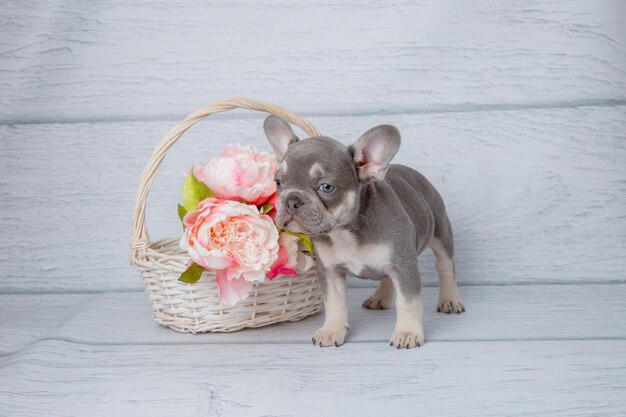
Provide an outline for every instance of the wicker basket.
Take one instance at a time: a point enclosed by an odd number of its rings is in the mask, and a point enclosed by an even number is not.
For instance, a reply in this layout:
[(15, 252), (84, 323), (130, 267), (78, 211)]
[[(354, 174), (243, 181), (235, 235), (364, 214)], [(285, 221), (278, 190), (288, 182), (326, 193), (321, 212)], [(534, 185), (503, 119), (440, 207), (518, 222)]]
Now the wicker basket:
[(284, 321), (296, 321), (318, 312), (323, 304), (314, 271), (310, 271), (293, 278), (283, 276), (263, 283), (256, 283), (249, 297), (231, 308), (218, 305), (219, 290), (214, 278), (205, 273), (197, 284), (187, 284), (177, 280), (186, 268), (190, 259), (186, 252), (179, 248), (179, 238), (150, 242), (145, 224), (145, 207), (149, 191), (157, 171), (168, 150), (190, 127), (212, 114), (239, 108), (265, 112), (277, 115), (301, 128), (311, 136), (319, 135), (317, 129), (308, 121), (282, 107), (256, 100), (240, 98), (231, 98), (218, 101), (200, 109), (188, 116), (169, 132), (165, 136), (154, 151), (145, 167), (139, 184), (132, 222), (130, 243), (131, 253), (131, 264), (136, 266), (141, 273), (153, 305), (154, 318), (160, 324), (180, 332), (230, 332), (249, 327), (258, 327)]

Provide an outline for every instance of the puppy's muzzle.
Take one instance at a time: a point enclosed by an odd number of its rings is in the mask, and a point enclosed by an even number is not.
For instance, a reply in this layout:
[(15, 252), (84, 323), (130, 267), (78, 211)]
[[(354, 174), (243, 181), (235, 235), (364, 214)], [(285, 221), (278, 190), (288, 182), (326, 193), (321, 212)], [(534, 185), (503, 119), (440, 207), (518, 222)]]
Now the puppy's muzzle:
[(286, 211), (291, 215), (295, 214), (295, 213), (304, 203), (303, 198), (298, 191), (294, 191), (287, 194), (284, 199)]

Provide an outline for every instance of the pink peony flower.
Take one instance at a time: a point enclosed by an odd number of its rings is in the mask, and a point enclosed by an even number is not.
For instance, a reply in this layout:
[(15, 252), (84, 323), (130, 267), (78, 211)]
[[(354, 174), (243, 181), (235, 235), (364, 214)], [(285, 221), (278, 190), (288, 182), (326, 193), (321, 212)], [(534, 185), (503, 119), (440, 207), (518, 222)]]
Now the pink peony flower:
[(278, 199), (278, 193), (276, 192), (270, 196), (268, 200), (265, 204), (269, 204), (273, 206), (273, 207), (269, 213), (267, 213), (274, 221), (277, 213)]
[(274, 179), (274, 175), (278, 168), (278, 164), (275, 156), (265, 152), (259, 152), (251, 145), (243, 147), (238, 145), (228, 145), (224, 152), (218, 157), (211, 157), (205, 166), (197, 164), (191, 166), (195, 177), (206, 184), (213, 192), (217, 198), (238, 201), (243, 200), (251, 204), (258, 206), (265, 204), (277, 191)]
[(281, 233), (278, 242), (280, 247), (279, 248), (278, 257), (267, 273), (267, 276), (270, 280), (279, 275), (283, 275), (296, 276), (297, 270), (304, 271), (310, 269), (313, 265), (313, 260), (310, 256), (305, 254), (300, 250), (298, 237), (285, 233)]
[(234, 306), (239, 300), (247, 298), (254, 281), (264, 282), (266, 274), (277, 259), (279, 250), (278, 232), (270, 216), (260, 213), (256, 207), (232, 201), (209, 198), (200, 202), (198, 209), (187, 213), (183, 220), (186, 227), (179, 246), (187, 251), (193, 261), (204, 268), (216, 270), (216, 278), (220, 291), (219, 303)]

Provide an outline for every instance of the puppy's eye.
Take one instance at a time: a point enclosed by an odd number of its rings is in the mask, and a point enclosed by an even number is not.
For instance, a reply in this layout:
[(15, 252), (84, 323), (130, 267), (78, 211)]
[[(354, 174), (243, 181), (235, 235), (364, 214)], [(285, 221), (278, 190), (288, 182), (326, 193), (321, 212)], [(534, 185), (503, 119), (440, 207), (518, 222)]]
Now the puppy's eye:
[(335, 190), (333, 189), (336, 188), (332, 185), (327, 183), (323, 183), (319, 185), (318, 189), (323, 192), (326, 193), (330, 193)]
[(276, 179), (275, 180), (275, 181), (277, 188), (281, 188), (282, 186), (282, 180), (278, 178)]

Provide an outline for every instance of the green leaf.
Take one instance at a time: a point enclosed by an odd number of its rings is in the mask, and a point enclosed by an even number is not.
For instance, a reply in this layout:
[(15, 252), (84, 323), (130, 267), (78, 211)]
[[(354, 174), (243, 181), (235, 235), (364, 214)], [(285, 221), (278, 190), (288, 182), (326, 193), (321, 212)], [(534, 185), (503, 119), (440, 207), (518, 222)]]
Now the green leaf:
[(280, 229), (279, 227), (279, 232), (284, 232), (291, 235), (299, 237), (301, 241), (307, 249), (311, 254), (314, 254), (313, 246), (311, 238), (308, 235), (301, 233), (294, 232), (286, 229)]
[(178, 280), (183, 282), (192, 284), (198, 282), (201, 276), (202, 272), (206, 269), (197, 264), (193, 263), (186, 271), (182, 273)]
[(203, 183), (196, 178), (193, 173), (193, 170), (191, 170), (183, 185), (182, 194), (182, 198), (184, 207), (187, 211), (196, 210), (200, 202), (205, 199), (211, 197), (215, 197), (212, 191)]
[(181, 221), (182, 222), (183, 220), (185, 215), (187, 214), (188, 210), (184, 207), (182, 205), (178, 204), (178, 214)]
[(261, 206), (261, 212), (265, 214), (269, 213), (270, 211), (274, 209), (274, 206), (271, 204), (265, 204)]

